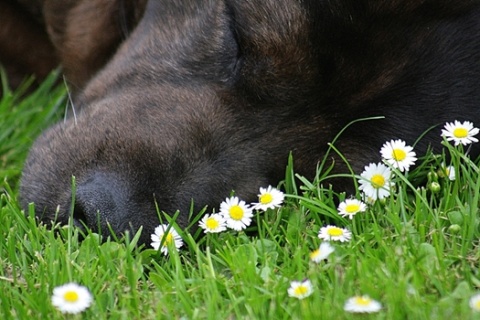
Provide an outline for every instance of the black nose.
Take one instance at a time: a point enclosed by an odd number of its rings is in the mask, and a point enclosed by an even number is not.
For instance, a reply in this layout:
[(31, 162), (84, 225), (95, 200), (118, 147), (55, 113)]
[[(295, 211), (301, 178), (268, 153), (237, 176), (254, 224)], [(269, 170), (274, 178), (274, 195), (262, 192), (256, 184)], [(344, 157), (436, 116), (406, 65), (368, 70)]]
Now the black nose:
[(125, 223), (126, 219), (123, 215), (127, 206), (126, 201), (128, 197), (126, 188), (119, 183), (118, 179), (110, 174), (98, 173), (94, 173), (89, 178), (78, 183), (76, 187), (75, 199), (73, 217), (76, 225), (80, 226), (84, 225), (93, 231), (105, 234), (109, 233), (110, 229), (116, 232), (123, 232), (122, 227)]

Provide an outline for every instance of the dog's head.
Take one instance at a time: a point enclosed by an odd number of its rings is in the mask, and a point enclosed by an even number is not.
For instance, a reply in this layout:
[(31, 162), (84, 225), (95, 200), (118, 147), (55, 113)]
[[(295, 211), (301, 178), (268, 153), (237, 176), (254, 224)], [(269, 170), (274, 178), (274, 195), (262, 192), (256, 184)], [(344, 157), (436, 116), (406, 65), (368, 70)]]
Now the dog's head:
[[(192, 203), (196, 212), (207, 205), (214, 209), (232, 191), (245, 200), (254, 201), (259, 187), (278, 183), (283, 177), (288, 156), (292, 151), (298, 172), (312, 176), (317, 163), (338, 131), (352, 120), (366, 116), (385, 115), (389, 120), (375, 129), (354, 129), (348, 138), (340, 142), (347, 157), (357, 170), (377, 156), (378, 148), (387, 138), (381, 135), (393, 131), (397, 137), (411, 141), (432, 124), (436, 124), (449, 110), (440, 111), (437, 118), (406, 123), (402, 116), (413, 117), (410, 110), (397, 110), (402, 104), (394, 94), (389, 108), (385, 107), (388, 92), (406, 93), (409, 86), (407, 74), (417, 59), (426, 60), (428, 56), (412, 56), (412, 51), (421, 47), (430, 35), (422, 25), (418, 28), (410, 26), (423, 15), (420, 4), (400, 5), (411, 1), (397, 1), (383, 7), (374, 1), (313, 1), (275, 0), (231, 1), (204, 0), (122, 1), (89, 1), (47, 2), (44, 12), (52, 40), (57, 47), (75, 95), (72, 107), (76, 113), (45, 132), (34, 144), (25, 166), (21, 188), (22, 203), (35, 202), (38, 215), (48, 222), (58, 210), (58, 222), (67, 221), (72, 203), (71, 177), (76, 176), (76, 187), (73, 217), (77, 224), (108, 232), (107, 222), (115, 232), (145, 228), (141, 240), (146, 243), (158, 220), (156, 208), (171, 214), (179, 210), (178, 224), (186, 226)], [(387, 13), (389, 23), (372, 20), (379, 12)], [(377, 21), (376, 29), (368, 25)]]
[[(108, 19), (87, 21), (76, 13), (70, 13), (88, 27), (96, 23), (106, 30), (91, 29), (92, 34), (83, 38), (97, 37), (89, 50), (67, 34), (53, 35), (62, 47), (69, 45), (77, 49), (64, 52), (65, 69), (74, 89), (86, 86), (77, 92), (72, 107), (76, 114), (45, 132), (34, 145), (24, 169), (21, 194), (24, 202), (35, 202), (38, 215), (51, 220), (59, 205), (59, 221), (66, 222), (72, 201), (71, 176), (77, 178), (73, 218), (95, 229), (99, 226), (108, 233), (107, 222), (118, 232), (144, 226), (144, 242), (158, 222), (156, 208), (171, 214), (181, 211), (177, 223), (185, 227), (192, 200), (196, 212), (206, 205), (214, 209), (232, 191), (245, 200), (254, 201), (259, 187), (277, 183), (283, 176), (289, 152), (294, 151), (300, 161), (313, 172), (328, 128), (326, 121), (313, 113), (319, 96), (312, 96), (312, 89), (321, 79), (311, 42), (311, 32), (306, 9), (297, 3), (279, 9), (277, 1), (258, 1), (227, 4), (222, 1), (149, 1), (141, 19), (105, 67), (88, 82), (84, 81), (100, 62), (89, 63), (101, 45), (107, 53), (117, 41), (101, 38), (112, 28)], [(67, 25), (66, 29), (80, 33), (86, 30), (73, 25)]]

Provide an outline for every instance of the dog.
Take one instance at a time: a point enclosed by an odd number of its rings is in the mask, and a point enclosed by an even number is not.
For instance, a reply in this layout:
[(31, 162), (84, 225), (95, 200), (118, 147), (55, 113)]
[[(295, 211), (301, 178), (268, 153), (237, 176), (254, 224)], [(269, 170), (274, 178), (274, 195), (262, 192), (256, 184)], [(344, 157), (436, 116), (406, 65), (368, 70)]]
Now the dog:
[[(25, 164), (21, 181), (20, 198), (23, 208), (33, 201), (38, 216), (44, 221), (67, 223), (72, 211), (75, 225), (83, 225), (103, 233), (143, 230), (139, 243), (149, 243), (150, 234), (159, 223), (157, 209), (173, 215), (178, 209), (177, 223), (183, 228), (189, 226), (189, 211), (198, 212), (206, 206), (212, 211), (234, 190), (236, 195), (247, 201), (256, 201), (259, 187), (275, 185), (283, 179), (289, 153), (293, 155), (296, 172), (311, 178), (338, 133), (354, 120), (378, 116), (383, 119), (354, 122), (342, 134), (334, 144), (358, 175), (369, 162), (380, 162), (379, 148), (388, 140), (401, 139), (414, 145), (418, 155), (440, 146), (442, 125), (447, 121), (460, 120), (480, 124), (480, 0), (328, 0), (75, 0), (43, 0), (27, 4), (42, 13), (41, 22), (60, 62), (72, 93), (74, 114), (45, 131), (35, 142)], [(327, 156), (336, 173), (348, 173), (347, 166), (338, 154), (332, 153)], [(350, 190), (350, 183), (339, 181), (335, 190)], [(470, 150), (472, 156), (478, 155), (478, 146)], [(72, 193), (72, 175), (77, 183)]]

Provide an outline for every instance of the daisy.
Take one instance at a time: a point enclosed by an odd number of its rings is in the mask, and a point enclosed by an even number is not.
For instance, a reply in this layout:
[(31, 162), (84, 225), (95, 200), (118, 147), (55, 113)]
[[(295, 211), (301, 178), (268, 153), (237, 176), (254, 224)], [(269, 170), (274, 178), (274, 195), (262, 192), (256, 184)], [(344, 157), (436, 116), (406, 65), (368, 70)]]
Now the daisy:
[(363, 296), (355, 296), (347, 300), (344, 306), (344, 310), (348, 312), (355, 313), (371, 313), (380, 311), (382, 307), (378, 301), (374, 300), (364, 294)]
[(439, 174), (442, 177), (449, 177), (447, 178), (451, 181), (454, 181), (456, 178), (455, 172), (455, 168), (451, 165), (450, 166), (446, 166), (445, 163), (442, 163), (440, 167)]
[(348, 229), (336, 227), (337, 226), (327, 225), (326, 227), (322, 227), (319, 232), (318, 237), (326, 241), (335, 241), (346, 242), (350, 240), (352, 236), (352, 234)]
[(91, 294), (87, 288), (79, 285), (75, 283), (67, 283), (67, 284), (57, 287), (53, 289), (53, 294), (51, 300), (53, 306), (63, 313), (67, 313), (74, 314), (79, 313), (83, 311), (88, 308), (91, 304), (93, 299)]
[(360, 176), (359, 184), (360, 182), (359, 190), (363, 191), (364, 195), (368, 198), (371, 198), (375, 200), (380, 199), (386, 198), (390, 193), (390, 189), (395, 185), (391, 180), (392, 174), (390, 169), (385, 165), (381, 163), (376, 164), (370, 163), (365, 169)]
[(220, 204), (220, 213), (226, 221), (227, 227), (235, 230), (239, 231), (245, 228), (250, 225), (252, 216), (253, 218), (252, 210), (245, 202), (241, 200), (237, 197), (230, 197)]
[(470, 144), (474, 142), (478, 142), (478, 138), (473, 137), (478, 134), (480, 130), (474, 127), (472, 122), (466, 121), (462, 123), (456, 120), (454, 123), (449, 123), (447, 122), (442, 130), (442, 136), (444, 137), (449, 141), (454, 141), (455, 146), (458, 146), (459, 144), (466, 145)]
[(351, 219), (353, 219), (353, 216), (360, 212), (364, 212), (366, 209), (366, 204), (359, 200), (355, 199), (346, 199), (346, 200), (340, 203), (338, 207), (339, 215), (343, 216), (344, 217), (348, 216)]
[(287, 292), (290, 297), (293, 297), (299, 299), (303, 299), (309, 296), (313, 293), (313, 289), (311, 281), (307, 279), (306, 279), (302, 281), (293, 281), (291, 282), (290, 287)]
[[(167, 224), (162, 224), (155, 228), (154, 234), (151, 235), (151, 239), (152, 241), (151, 245), (156, 251), (161, 247), (160, 251), (166, 255), (168, 254), (169, 247), (173, 245), (176, 249), (180, 248), (183, 244), (183, 240), (175, 229)], [(168, 234), (164, 235), (167, 231), (168, 229)]]
[(199, 223), (199, 225), (203, 230), (204, 228), (204, 233), (217, 233), (222, 232), (226, 230), (226, 221), (221, 214), (212, 214), (210, 215), (206, 214)]
[(283, 202), (284, 198), (284, 193), (277, 189), (272, 187), (273, 186), (268, 186), (268, 188), (260, 188), (260, 194), (258, 194), (259, 202), (252, 204), (254, 209), (266, 211), (268, 209), (273, 209), (281, 206)]
[(479, 312), (480, 312), (480, 293), (478, 293), (474, 295), (469, 299), (469, 306), (470, 306), (472, 310)]
[(319, 263), (323, 260), (327, 259), (329, 255), (335, 251), (334, 247), (328, 242), (323, 242), (319, 247), (319, 248), (310, 253), (310, 258), (313, 262), (318, 263)]
[(405, 141), (399, 140), (391, 140), (390, 142), (386, 142), (383, 146), (380, 151), (382, 158), (390, 165), (395, 168), (398, 168), (401, 172), (408, 171), (410, 166), (414, 164), (417, 159), (416, 154), (411, 146), (406, 145)]

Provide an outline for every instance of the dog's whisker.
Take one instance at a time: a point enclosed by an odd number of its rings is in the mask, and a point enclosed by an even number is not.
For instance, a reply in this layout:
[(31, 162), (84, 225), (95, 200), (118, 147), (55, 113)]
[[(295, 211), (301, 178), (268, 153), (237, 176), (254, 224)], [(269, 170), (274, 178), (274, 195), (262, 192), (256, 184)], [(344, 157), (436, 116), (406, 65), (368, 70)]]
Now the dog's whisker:
[(64, 119), (64, 122), (66, 122), (68, 114), (68, 109), (70, 105), (72, 110), (74, 122), (75, 126), (77, 123), (77, 119), (75, 110), (75, 106), (72, 98), (71, 91), (67, 83), (65, 76), (63, 76), (63, 81), (65, 86), (67, 90), (68, 100), (66, 107)]

